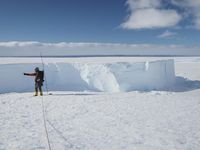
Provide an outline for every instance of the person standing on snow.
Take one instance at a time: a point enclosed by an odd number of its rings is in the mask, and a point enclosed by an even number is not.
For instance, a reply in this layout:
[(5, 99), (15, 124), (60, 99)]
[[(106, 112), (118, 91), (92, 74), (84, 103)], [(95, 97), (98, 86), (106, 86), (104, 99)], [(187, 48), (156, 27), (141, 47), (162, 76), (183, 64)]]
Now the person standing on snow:
[(38, 96), (38, 89), (39, 89), (41, 97), (43, 95), (42, 88), (44, 80), (43, 79), (44, 75), (44, 71), (40, 71), (38, 67), (37, 68), (36, 66), (35, 71), (34, 73), (24, 73), (24, 75), (31, 76), (35, 76), (35, 95), (33, 96)]

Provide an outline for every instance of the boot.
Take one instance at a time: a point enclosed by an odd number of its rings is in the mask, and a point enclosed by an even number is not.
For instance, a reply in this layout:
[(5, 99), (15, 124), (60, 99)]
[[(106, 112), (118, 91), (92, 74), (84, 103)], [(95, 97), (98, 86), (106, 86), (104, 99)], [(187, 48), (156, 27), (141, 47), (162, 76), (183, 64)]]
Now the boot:
[(40, 96), (43, 96), (43, 92), (41, 87), (39, 88)]
[(37, 93), (36, 91), (34, 96), (38, 96), (38, 91)]

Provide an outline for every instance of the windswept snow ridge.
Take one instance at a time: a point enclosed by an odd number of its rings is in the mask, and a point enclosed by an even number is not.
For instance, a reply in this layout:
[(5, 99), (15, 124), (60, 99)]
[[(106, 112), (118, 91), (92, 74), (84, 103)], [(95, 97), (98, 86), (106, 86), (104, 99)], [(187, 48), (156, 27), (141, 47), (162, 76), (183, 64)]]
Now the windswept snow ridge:
[[(116, 92), (124, 91), (143, 90), (160, 90), (165, 89), (171, 87), (174, 83), (175, 79), (174, 64), (174, 60), (159, 60), (161, 61), (144, 62), (132, 63), (124, 62), (100, 64), (80, 63), (49, 63), (45, 64), (46, 81), (48, 82), (48, 86), (49, 90), (60, 90), (81, 91), (88, 90), (93, 91)], [(13, 92), (25, 92), (32, 91), (34, 87), (33, 81), (34, 82), (33, 78), (23, 76), (23, 72), (32, 72), (37, 65), (42, 69), (42, 64), (11, 64), (7, 65), (0, 65), (1, 74), (0, 75), (0, 93)]]

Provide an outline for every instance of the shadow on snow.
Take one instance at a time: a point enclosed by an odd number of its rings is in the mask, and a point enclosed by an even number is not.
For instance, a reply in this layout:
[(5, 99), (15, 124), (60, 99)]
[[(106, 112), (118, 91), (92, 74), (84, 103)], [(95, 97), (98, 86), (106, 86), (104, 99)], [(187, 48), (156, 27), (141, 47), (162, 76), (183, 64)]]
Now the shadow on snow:
[(194, 90), (199, 89), (200, 89), (200, 81), (198, 80), (190, 80), (186, 78), (178, 76), (177, 75), (176, 80), (174, 86), (170, 88), (167, 90), (165, 91), (180, 92), (185, 92)]

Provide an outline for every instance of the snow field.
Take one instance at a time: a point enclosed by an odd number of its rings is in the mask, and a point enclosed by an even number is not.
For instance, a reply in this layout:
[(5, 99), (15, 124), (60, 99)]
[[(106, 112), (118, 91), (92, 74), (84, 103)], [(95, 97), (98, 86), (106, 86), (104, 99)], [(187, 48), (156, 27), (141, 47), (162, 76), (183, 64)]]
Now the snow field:
[[(122, 62), (94, 64), (86, 63), (49, 63), (45, 64), (46, 81), (47, 81), (49, 90), (66, 91), (91, 91), (112, 92), (129, 91), (138, 90), (142, 91), (151, 90), (160, 90), (167, 89), (173, 86), (175, 81), (174, 60), (158, 60), (160, 61), (132, 62)], [(23, 76), (23, 72), (33, 72), (34, 68), (38, 65), (42, 69), (42, 64), (33, 64), (4, 64), (0, 65), (0, 69), (2, 73), (0, 75), (0, 93), (13, 92), (25, 92), (32, 91), (34, 87), (33, 78)]]
[[(155, 92), (146, 92), (142, 94), (139, 92), (119, 93), (113, 94), (86, 92), (54, 92), (54, 95), (48, 96), (44, 96), (48, 132), (52, 149), (67, 150), (108, 150), (112, 149), (117, 150), (186, 150), (198, 150), (200, 146), (200, 122), (199, 118), (200, 114), (199, 106), (200, 106), (199, 94), (200, 90), (183, 93)], [(29, 96), (33, 93), (20, 94), (16, 93), (0, 95), (1, 102), (0, 109), (0, 116), (1, 120), (0, 128), (1, 132), (0, 139), (0, 149), (48, 149), (43, 125), (41, 103), (41, 97), (35, 97)]]
[(6, 97), (1, 95), (0, 100), (0, 149), (3, 150), (14, 150), (21, 149), (25, 150), (32, 149), (45, 149), (47, 142), (45, 135), (45, 134), (42, 115), (41, 102), (38, 98), (38, 100), (32, 100), (31, 101), (30, 94), (21, 95), (19, 94), (15, 94), (13, 98), (13, 94), (8, 94)]

